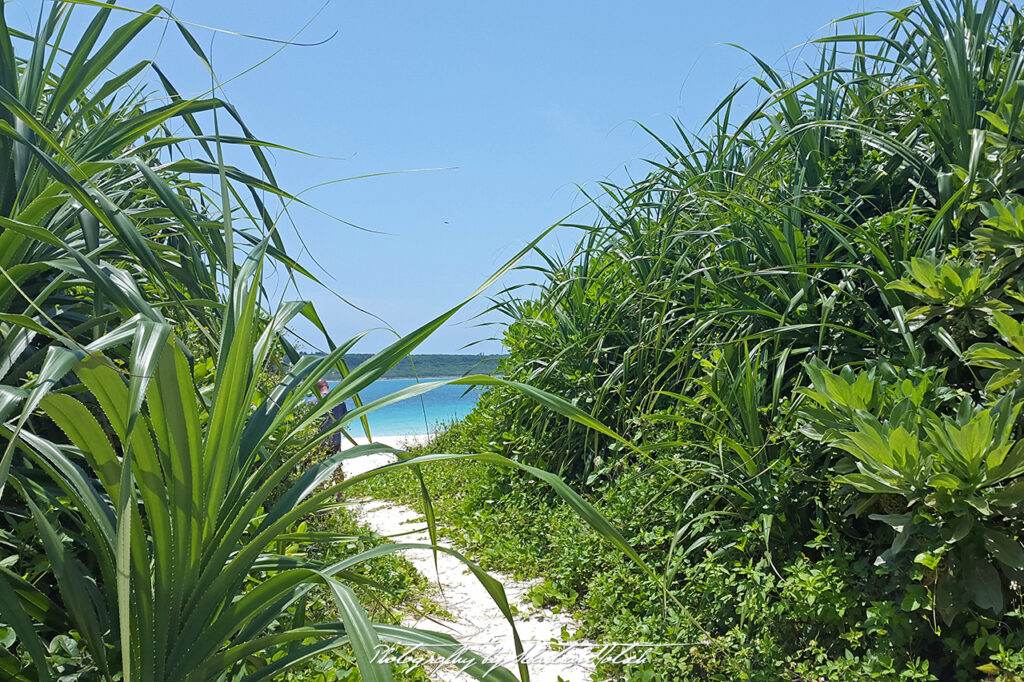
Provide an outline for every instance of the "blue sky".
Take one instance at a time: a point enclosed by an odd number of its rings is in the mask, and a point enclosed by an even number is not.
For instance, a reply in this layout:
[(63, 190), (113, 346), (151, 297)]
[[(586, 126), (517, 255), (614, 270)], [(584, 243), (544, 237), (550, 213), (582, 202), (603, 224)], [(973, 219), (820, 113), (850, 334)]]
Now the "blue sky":
[[(856, 12), (903, 4), (876, 0), (521, 2), (395, 0), (350, 2), (235, 0), (177, 0), (172, 9), (180, 19), (235, 31), (287, 39), (312, 20), (298, 41), (333, 40), (316, 47), (289, 47), (249, 73), (230, 79), (276, 51), (273, 44), (192, 28), (211, 53), (227, 96), (257, 136), (328, 158), (275, 153), (275, 173), (286, 188), (296, 191), (331, 180), (384, 171), (446, 168), (331, 184), (302, 195), (325, 212), (385, 234), (361, 232), (313, 211), (298, 208), (290, 214), (310, 251), (302, 260), (316, 259), (327, 287), (406, 332), (458, 303), (531, 239), (584, 203), (578, 185), (593, 191), (601, 180), (623, 181), (644, 171), (641, 159), (658, 157), (658, 148), (636, 121), (670, 137), (674, 118), (695, 129), (738, 81), (757, 74), (752, 57), (725, 43), (738, 43), (779, 68), (813, 57), (815, 48), (798, 46), (829, 31), (830, 20)], [(201, 93), (210, 79), (177, 34), (155, 25), (136, 49), (137, 56), (155, 56), (184, 95)], [(499, 327), (477, 328), (467, 319), (487, 308), (486, 299), (470, 305), (422, 347), (419, 352), (458, 352), (463, 346), (500, 333)], [(379, 322), (347, 306), (326, 290), (305, 286), (300, 294), (315, 301), (334, 338), (344, 339)], [(14, 0), (8, 4), (9, 22), (27, 28), (36, 2)], [(564, 227), (544, 243), (549, 249), (570, 249), (577, 235)], [(358, 347), (376, 351), (394, 337), (380, 331)], [(499, 342), (474, 344), (467, 352), (499, 352)], [(290, 227), (284, 231), (295, 250), (301, 248)], [(120, 4), (141, 9), (150, 5), (132, 0)]]

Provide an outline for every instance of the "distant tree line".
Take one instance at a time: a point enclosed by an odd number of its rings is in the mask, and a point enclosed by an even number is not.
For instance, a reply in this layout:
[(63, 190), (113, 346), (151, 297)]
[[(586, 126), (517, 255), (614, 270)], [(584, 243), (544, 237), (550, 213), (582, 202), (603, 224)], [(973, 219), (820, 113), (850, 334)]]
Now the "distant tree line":
[[(471, 374), (491, 374), (495, 372), (500, 361), (505, 355), (433, 354), (417, 354), (406, 357), (384, 375), (384, 378), (424, 378), (455, 377)], [(353, 369), (370, 358), (372, 354), (349, 354), (345, 356), (345, 361), (349, 369)], [(325, 375), (328, 380), (341, 379), (340, 374), (336, 369)], [(323, 354), (311, 354), (319, 356)]]

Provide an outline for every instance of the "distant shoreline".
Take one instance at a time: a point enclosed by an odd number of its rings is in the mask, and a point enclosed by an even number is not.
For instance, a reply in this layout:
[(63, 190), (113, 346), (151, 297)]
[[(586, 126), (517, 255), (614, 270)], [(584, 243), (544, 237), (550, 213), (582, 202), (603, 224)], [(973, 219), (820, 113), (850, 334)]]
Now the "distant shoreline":
[[(497, 371), (501, 360), (507, 356), (501, 355), (420, 354), (415, 354), (402, 359), (380, 378), (387, 379), (405, 379), (410, 380), (421, 379), (456, 378), (471, 374), (491, 375)], [(369, 354), (350, 353), (345, 355), (344, 360), (349, 370), (354, 370), (373, 356)], [(336, 367), (324, 375), (329, 380), (340, 380), (340, 374)], [(316, 353), (313, 357), (323, 357)]]
[[(464, 378), (461, 376), (449, 376), (421, 376), (417, 377), (411, 376), (408, 377), (402, 376), (393, 377), (389, 376), (379, 378), (375, 380), (375, 382), (386, 381), (432, 381)], [(326, 379), (330, 382), (339, 382), (341, 379)]]

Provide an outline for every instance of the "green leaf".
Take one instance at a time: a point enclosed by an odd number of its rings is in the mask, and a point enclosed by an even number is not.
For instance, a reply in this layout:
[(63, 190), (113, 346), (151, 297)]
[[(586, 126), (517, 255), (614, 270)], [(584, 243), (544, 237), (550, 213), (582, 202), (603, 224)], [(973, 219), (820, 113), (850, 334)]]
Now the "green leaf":
[(1003, 608), (1003, 597), (999, 574), (993, 566), (986, 561), (976, 560), (970, 562), (964, 567), (963, 584), (971, 600), (981, 608), (989, 610), (1001, 615)]
[(901, 495), (905, 492), (897, 487), (872, 475), (864, 474), (847, 474), (836, 478), (837, 482), (851, 485), (862, 492), (877, 494), (894, 494)]
[(1024, 479), (1019, 479), (1006, 486), (992, 490), (989, 497), (991, 504), (1000, 507), (1006, 508), (1008, 513), (1013, 513), (1024, 504)]
[(48, 657), (42, 641), (27, 616), (9, 582), (0, 573), (0, 617), (13, 628), (18, 638), (29, 654), (36, 670), (39, 680), (48, 681), (53, 679)]
[(327, 584), (343, 621), (357, 661), (361, 678), (367, 682), (389, 682), (394, 679), (389, 665), (385, 665), (376, 661), (380, 641), (377, 634), (353, 590), (349, 587), (332, 578), (327, 578)]
[(986, 529), (984, 533), (985, 548), (1001, 563), (1013, 569), (1024, 570), (1024, 549), (1019, 541), (1011, 538), (1002, 532)]
[(956, 490), (963, 487), (963, 482), (956, 476), (948, 472), (942, 472), (931, 476), (928, 480), (928, 485), (935, 488), (940, 488), (952, 490)]

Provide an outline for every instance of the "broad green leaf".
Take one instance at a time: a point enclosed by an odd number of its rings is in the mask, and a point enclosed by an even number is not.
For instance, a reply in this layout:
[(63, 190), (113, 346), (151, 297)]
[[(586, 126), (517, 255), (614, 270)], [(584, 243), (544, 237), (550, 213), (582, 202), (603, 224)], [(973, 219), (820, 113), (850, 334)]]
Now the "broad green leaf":
[(1003, 604), (1002, 588), (998, 572), (986, 561), (974, 561), (964, 567), (964, 585), (971, 600), (981, 608), (989, 610), (998, 614), (1002, 612)]
[(1019, 541), (1014, 539), (999, 531), (985, 529), (984, 534), (985, 547), (1000, 563), (1017, 570), (1024, 570), (1024, 549)]

